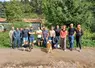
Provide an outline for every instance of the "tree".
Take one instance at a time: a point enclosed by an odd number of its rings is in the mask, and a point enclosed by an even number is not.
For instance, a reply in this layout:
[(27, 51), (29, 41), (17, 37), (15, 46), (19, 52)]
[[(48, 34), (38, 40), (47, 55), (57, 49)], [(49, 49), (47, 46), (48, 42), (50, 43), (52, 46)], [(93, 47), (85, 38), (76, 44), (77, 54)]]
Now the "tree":
[(1, 1), (0, 3), (0, 17), (5, 18), (6, 16), (4, 5)]
[(23, 8), (23, 4), (21, 2), (17, 1), (13, 1), (9, 2), (6, 2), (5, 6), (6, 12), (6, 14), (7, 20), (12, 22), (13, 21), (21, 20), (21, 19), (23, 15), (24, 9)]
[(92, 23), (93, 16), (92, 12), (89, 8), (91, 5), (91, 3), (86, 1), (78, 0), (44, 0), (43, 3), (43, 11), (47, 21), (50, 22), (47, 24), (51, 23), (51, 25), (54, 25), (59, 24), (59, 25), (63, 24), (67, 24), (67, 25), (71, 23), (72, 23), (76, 24), (74, 25), (81, 24), (88, 26), (91, 24), (89, 23)]

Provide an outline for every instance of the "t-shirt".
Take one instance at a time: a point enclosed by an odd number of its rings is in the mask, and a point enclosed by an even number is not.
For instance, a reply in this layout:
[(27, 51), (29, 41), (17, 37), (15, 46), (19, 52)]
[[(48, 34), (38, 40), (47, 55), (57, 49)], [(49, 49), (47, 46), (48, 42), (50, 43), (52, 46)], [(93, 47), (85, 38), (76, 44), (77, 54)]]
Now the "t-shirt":
[(37, 30), (38, 36), (36, 37), (41, 38), (43, 36), (39, 33), (42, 33), (42, 30)]
[(69, 31), (69, 35), (73, 35), (75, 31), (75, 28), (69, 28), (68, 33)]
[(26, 29), (24, 30), (23, 31), (23, 37), (28, 37), (29, 35), (29, 31), (30, 30)]
[(55, 31), (54, 30), (50, 30), (50, 37), (56, 36), (55, 35)]
[(55, 29), (56, 36), (60, 36), (60, 29)]
[[(33, 37), (34, 39), (34, 34), (30, 34), (29, 37)], [(32, 32), (34, 31), (30, 29), (29, 32), (33, 33)]]
[(44, 30), (42, 33), (44, 38), (46, 38), (48, 35), (48, 30)]
[(62, 38), (66, 38), (67, 34), (67, 33), (66, 29), (65, 31), (61, 30), (60, 33), (60, 37)]

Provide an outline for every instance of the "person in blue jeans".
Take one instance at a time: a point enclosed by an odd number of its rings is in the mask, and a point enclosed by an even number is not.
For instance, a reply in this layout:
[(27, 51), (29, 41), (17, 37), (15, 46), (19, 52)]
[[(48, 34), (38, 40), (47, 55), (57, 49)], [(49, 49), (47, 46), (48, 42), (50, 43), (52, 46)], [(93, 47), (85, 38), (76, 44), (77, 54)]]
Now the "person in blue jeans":
[[(61, 31), (59, 27), (59, 25), (57, 25), (55, 31), (57, 40), (58, 40), (57, 44), (59, 44), (60, 40), (60, 31)], [(58, 49), (58, 46), (57, 47)]]
[(33, 49), (34, 44), (33, 40), (34, 42), (34, 36), (35, 32), (33, 31), (33, 27), (30, 27), (29, 34), (29, 43), (30, 41), (29, 48), (32, 49)]
[(14, 47), (13, 47), (14, 49), (17, 45), (19, 49), (20, 45), (20, 32), (19, 28), (16, 28), (16, 29), (13, 34), (14, 40)]
[(23, 45), (27, 44), (29, 41), (29, 30), (27, 26), (22, 32), (23, 36), (22, 34), (23, 38)]
[(46, 27), (43, 27), (42, 35), (43, 39), (43, 44), (46, 48), (48, 36), (48, 29), (47, 31)]
[(70, 47), (71, 52), (72, 51), (74, 46), (74, 39), (75, 27), (74, 29), (73, 24), (70, 24), (70, 28), (68, 30), (69, 41)]

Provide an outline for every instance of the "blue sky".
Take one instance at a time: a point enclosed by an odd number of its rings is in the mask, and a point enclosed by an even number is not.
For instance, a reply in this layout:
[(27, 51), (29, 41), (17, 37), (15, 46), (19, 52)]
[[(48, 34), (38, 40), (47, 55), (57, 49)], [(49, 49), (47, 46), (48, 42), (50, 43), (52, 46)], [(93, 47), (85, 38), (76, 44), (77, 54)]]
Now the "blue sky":
[(9, 0), (0, 0), (0, 1), (4, 2), (5, 1), (11, 1)]

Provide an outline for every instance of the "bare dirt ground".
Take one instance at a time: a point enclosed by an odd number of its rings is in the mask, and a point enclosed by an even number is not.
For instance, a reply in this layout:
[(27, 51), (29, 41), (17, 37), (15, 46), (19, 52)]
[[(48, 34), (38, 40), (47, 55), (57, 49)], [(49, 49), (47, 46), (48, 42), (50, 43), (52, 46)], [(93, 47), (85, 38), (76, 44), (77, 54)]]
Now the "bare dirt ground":
[(77, 50), (71, 51), (68, 50), (64, 52), (63, 50), (59, 49), (54, 49), (52, 53), (48, 53), (48, 54), (46, 53), (44, 48), (34, 48), (31, 52), (23, 51), (16, 49), (0, 49), (0, 68), (95, 68), (95, 48), (87, 48), (83, 49), (81, 52), (75, 51)]

